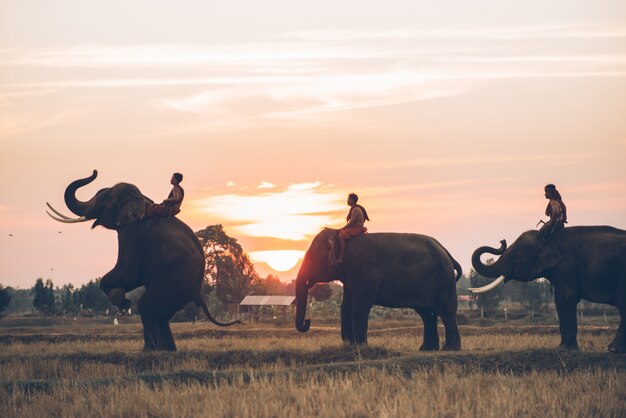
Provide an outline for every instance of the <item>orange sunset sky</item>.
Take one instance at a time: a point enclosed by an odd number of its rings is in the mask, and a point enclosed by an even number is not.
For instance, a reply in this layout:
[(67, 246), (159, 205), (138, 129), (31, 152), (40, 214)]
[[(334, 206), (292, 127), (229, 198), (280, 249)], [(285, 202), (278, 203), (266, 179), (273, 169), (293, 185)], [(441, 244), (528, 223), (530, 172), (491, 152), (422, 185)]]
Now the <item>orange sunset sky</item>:
[(422, 233), (436, 237), (468, 271), (472, 250), (483, 245), (497, 246), (502, 237), (510, 242), (544, 218), (543, 185), (555, 182), (567, 205), (571, 225), (612, 225), (626, 230), (626, 1), (522, 1), (253, 1), (3, 1), (0, 12), (0, 284), (30, 288), (38, 277), (78, 286), (112, 269), (117, 255), (117, 233), (85, 224), (59, 224), (45, 214), (45, 201), (66, 212), (62, 193), (69, 182), (99, 169), (97, 181), (79, 191), (78, 197), (87, 201), (98, 189), (123, 181), (132, 183), (157, 202), (168, 196), (171, 173), (183, 172), (186, 197), (180, 217), (195, 230), (219, 223), (245, 247), (262, 277), (272, 272), (285, 281), (295, 278), (299, 261), (313, 236), (324, 226), (341, 227), (345, 221), (347, 193), (356, 192), (371, 216), (370, 232), (395, 231)]

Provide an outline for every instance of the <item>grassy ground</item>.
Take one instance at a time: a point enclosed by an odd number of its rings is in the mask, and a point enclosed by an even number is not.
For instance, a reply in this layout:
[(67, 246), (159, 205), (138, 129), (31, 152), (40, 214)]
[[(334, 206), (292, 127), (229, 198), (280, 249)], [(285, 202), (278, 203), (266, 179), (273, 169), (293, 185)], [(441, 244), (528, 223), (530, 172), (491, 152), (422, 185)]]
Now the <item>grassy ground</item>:
[(516, 323), (461, 326), (464, 350), (460, 352), (419, 353), (422, 330), (414, 321), (372, 322), (368, 346), (357, 349), (341, 345), (338, 327), (331, 323), (301, 334), (293, 329), (249, 324), (225, 329), (203, 323), (172, 325), (179, 351), (174, 353), (142, 353), (141, 325), (125, 318), (118, 327), (95, 320), (47, 322), (46, 326), (0, 320), (0, 401), (3, 416), (73, 416), (140, 417), (163, 416), (271, 417), (332, 416), (336, 417), (397, 416), (471, 416), (626, 416), (626, 356), (608, 353), (605, 349), (615, 333), (616, 324), (582, 325), (578, 334), (582, 352), (560, 352), (555, 349), (559, 341), (558, 325)]

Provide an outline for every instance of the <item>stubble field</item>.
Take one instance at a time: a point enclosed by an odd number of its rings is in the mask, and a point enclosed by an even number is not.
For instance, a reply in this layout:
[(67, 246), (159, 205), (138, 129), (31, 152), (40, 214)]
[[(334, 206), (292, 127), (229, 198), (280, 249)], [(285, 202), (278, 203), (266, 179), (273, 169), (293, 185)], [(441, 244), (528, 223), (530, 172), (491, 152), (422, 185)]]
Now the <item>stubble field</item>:
[(48, 326), (27, 325), (7, 326), (7, 319), (0, 321), (0, 401), (2, 416), (179, 417), (195, 416), (228, 417), (295, 417), (318, 416), (349, 417), (441, 416), (452, 417), (552, 416), (575, 417), (603, 416), (626, 417), (626, 356), (607, 353), (606, 348), (615, 331), (616, 324), (583, 325), (578, 332), (582, 352), (563, 352), (555, 349), (559, 341), (558, 326), (531, 324), (478, 326), (472, 325), (460, 326), (464, 351), (420, 353), (422, 329), (415, 321), (371, 322), (368, 347), (354, 348), (341, 345), (338, 327), (332, 325), (315, 327), (303, 335), (288, 326), (283, 328), (250, 324), (223, 329), (205, 323), (172, 325), (179, 351), (174, 353), (146, 353), (142, 351), (141, 325), (136, 323), (115, 325), (85, 322)]

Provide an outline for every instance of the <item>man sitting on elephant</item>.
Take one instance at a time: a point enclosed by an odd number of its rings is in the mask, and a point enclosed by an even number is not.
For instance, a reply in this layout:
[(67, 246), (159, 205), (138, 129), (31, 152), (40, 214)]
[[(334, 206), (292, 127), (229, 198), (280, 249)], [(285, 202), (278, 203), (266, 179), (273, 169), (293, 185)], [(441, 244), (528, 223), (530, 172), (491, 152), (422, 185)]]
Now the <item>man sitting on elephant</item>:
[(183, 179), (183, 175), (180, 173), (174, 173), (171, 178), (170, 182), (173, 186), (173, 187), (167, 198), (160, 204), (153, 204), (147, 208), (144, 218), (155, 216), (171, 217), (180, 213), (180, 209), (184, 196), (184, 191), (180, 184)]
[(339, 249), (340, 251), (339, 256), (336, 261), (337, 264), (342, 263), (345, 249), (345, 241), (360, 234), (366, 233), (368, 228), (364, 227), (364, 222), (370, 220), (364, 207), (357, 204), (358, 198), (356, 194), (352, 193), (348, 196), (347, 203), (351, 208), (349, 211), (346, 219), (348, 223), (341, 229), (340, 229), (338, 234), (339, 240)]
[(561, 196), (554, 184), (549, 184), (545, 186), (545, 196), (549, 201), (545, 213), (551, 219), (542, 226), (539, 232), (539, 236), (545, 239), (549, 237), (559, 230), (564, 228), (564, 224), (567, 223), (567, 214), (566, 207), (562, 200)]

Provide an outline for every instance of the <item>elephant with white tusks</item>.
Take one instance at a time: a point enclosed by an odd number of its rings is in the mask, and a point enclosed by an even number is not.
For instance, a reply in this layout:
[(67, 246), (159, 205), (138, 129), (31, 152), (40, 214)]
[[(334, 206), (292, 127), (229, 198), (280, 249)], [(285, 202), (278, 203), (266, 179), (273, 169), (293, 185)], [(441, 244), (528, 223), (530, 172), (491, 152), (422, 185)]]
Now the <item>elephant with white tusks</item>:
[[(609, 351), (619, 353), (626, 353), (626, 327), (624, 318), (626, 314), (626, 231), (607, 226), (579, 226), (562, 229), (547, 239), (540, 238), (537, 231), (528, 231), (522, 234), (509, 248), (503, 239), (499, 249), (485, 246), (477, 249), (472, 255), (472, 264), (475, 270), (484, 277), (499, 278), (485, 287), (470, 289), (476, 292), (485, 292), (508, 280), (515, 280), (527, 282), (544, 276), (554, 287), (555, 302), (559, 318), (561, 338), (560, 348), (577, 350), (577, 304), (582, 299), (614, 306), (620, 311), (621, 319), (614, 339), (608, 347)], [(486, 253), (500, 256), (496, 262), (490, 265), (482, 263), (480, 257)]]
[(176, 351), (176, 347), (168, 322), (176, 312), (191, 302), (202, 308), (210, 321), (223, 327), (240, 322), (222, 323), (212, 317), (201, 295), (205, 268), (205, 256), (199, 240), (190, 228), (176, 217), (151, 217), (144, 219), (145, 211), (153, 202), (143, 195), (135, 185), (123, 183), (99, 190), (88, 202), (79, 201), (74, 194), (78, 189), (93, 182), (98, 175), (95, 169), (90, 177), (74, 181), (66, 188), (64, 197), (67, 207), (79, 218), (70, 218), (48, 205), (55, 214), (47, 213), (55, 220), (65, 223), (73, 223), (94, 220), (92, 228), (98, 225), (117, 231), (119, 248), (117, 262), (114, 268), (101, 278), (100, 287), (109, 297), (112, 303), (125, 313), (131, 305), (125, 293), (142, 286), (146, 288), (138, 303), (144, 331), (144, 349)]

